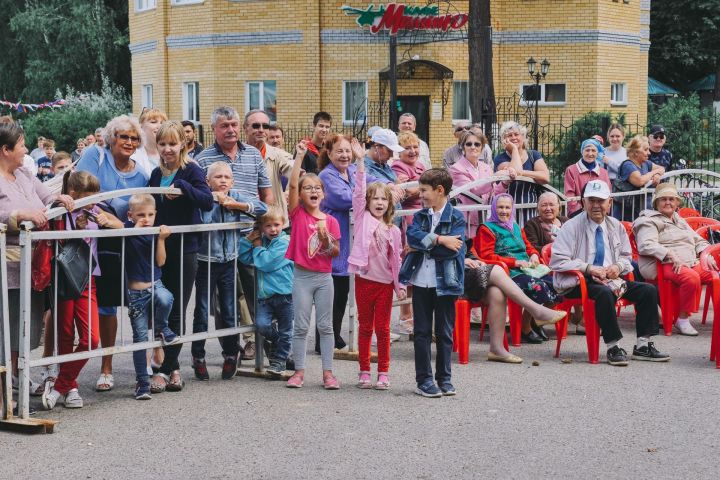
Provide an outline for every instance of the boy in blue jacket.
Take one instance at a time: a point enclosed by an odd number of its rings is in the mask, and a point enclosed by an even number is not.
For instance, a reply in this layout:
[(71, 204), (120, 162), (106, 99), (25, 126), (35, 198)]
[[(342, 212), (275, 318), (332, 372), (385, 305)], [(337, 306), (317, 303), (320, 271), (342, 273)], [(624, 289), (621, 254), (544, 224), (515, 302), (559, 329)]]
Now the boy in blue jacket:
[[(293, 331), (293, 309), (292, 292), (294, 267), (293, 262), (285, 258), (290, 238), (283, 230), (286, 220), (282, 210), (276, 206), (270, 206), (267, 212), (259, 220), (260, 230), (254, 230), (246, 237), (241, 239), (239, 247), (239, 258), (243, 263), (255, 266), (257, 277), (257, 295), (256, 326), (269, 345), (266, 350), (269, 358), (268, 374), (280, 376), (285, 370), (290, 350)], [(277, 319), (277, 324), (273, 325), (273, 319)]]
[[(193, 323), (193, 333), (208, 331), (208, 308), (209, 300), (217, 289), (217, 301), (222, 319), (222, 328), (231, 328), (237, 326), (235, 322), (237, 305), (235, 284), (236, 278), (236, 260), (238, 256), (238, 246), (241, 235), (240, 229), (230, 229), (203, 233), (198, 256), (198, 268), (195, 281), (196, 291), (196, 300)], [(266, 213), (267, 206), (259, 200), (244, 197), (231, 189), (233, 185), (233, 177), (231, 167), (226, 162), (216, 162), (208, 167), (207, 181), (217, 200), (211, 211), (202, 212), (202, 219), (204, 224), (240, 222), (245, 220), (245, 213), (260, 215)], [(220, 337), (224, 359), (221, 377), (226, 380), (233, 378), (236, 374), (239, 349), (239, 334)], [(191, 350), (195, 375), (200, 380), (208, 380), (209, 376), (205, 359), (205, 339), (192, 342)]]
[[(410, 252), (404, 260), (399, 277), (401, 283), (413, 285), (414, 337), (416, 379), (417, 387), (414, 393), (426, 397), (454, 396), (457, 392), (451, 382), (451, 364), (453, 333), (455, 318), (455, 300), (463, 292), (464, 276), (465, 238), (465, 221), (463, 215), (449, 203), (448, 195), (452, 187), (452, 178), (446, 169), (432, 168), (423, 173), (419, 180), (420, 197), (424, 208), (414, 215), (412, 224), (407, 229), (407, 242)], [(436, 362), (435, 385), (431, 364), (431, 347), (433, 316), (435, 320)]]

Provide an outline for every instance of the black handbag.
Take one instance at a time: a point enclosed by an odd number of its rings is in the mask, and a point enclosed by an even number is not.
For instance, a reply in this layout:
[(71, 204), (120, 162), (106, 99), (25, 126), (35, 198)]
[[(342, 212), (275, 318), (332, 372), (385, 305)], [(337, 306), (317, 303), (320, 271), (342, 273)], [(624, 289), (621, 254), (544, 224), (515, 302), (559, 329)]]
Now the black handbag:
[[(123, 293), (120, 287), (124, 279), (124, 271), (121, 263), (122, 241), (122, 237), (100, 237), (97, 244), (98, 256), (98, 261), (100, 269), (100, 276), (95, 279), (97, 292), (97, 301), (99, 307), (115, 307), (121, 305), (123, 298)], [(103, 202), (96, 205), (104, 211), (118, 217), (114, 208), (108, 204)]]
[[(79, 298), (87, 287), (91, 268), (90, 262), (91, 252), (90, 247), (84, 239), (80, 238), (76, 239), (70, 239), (58, 245), (58, 252), (53, 262), (55, 272), (53, 279), (57, 278), (57, 296), (58, 300), (70, 300)], [(76, 230), (71, 215), (67, 213), (67, 218), (71, 226), (71, 230)]]

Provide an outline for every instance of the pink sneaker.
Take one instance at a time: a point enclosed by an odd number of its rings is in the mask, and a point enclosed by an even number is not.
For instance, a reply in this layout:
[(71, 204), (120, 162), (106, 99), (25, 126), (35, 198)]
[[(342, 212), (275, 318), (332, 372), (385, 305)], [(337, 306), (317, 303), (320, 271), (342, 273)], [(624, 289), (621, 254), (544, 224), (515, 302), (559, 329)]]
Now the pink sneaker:
[(361, 389), (368, 389), (372, 388), (370, 372), (365, 371), (361, 371), (358, 376), (358, 380), (357, 387)]
[(374, 388), (377, 390), (387, 390), (390, 388), (390, 384), (388, 375), (385, 373), (379, 373), (378, 375), (376, 384)]
[(289, 388), (300, 388), (303, 386), (304, 380), (304, 375), (302, 374), (294, 373), (288, 380), (286, 386)]
[(338, 390), (340, 387), (340, 383), (338, 379), (333, 375), (329, 374), (323, 377), (323, 385), (324, 389), (329, 390)]

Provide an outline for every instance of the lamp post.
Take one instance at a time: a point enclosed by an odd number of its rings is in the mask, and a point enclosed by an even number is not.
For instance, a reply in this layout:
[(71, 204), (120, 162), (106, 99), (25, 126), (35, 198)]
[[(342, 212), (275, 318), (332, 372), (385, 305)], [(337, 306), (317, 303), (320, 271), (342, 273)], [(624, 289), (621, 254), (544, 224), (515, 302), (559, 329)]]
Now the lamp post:
[(529, 74), (535, 81), (535, 108), (534, 117), (533, 140), (533, 149), (538, 150), (538, 138), (539, 120), (538, 116), (539, 112), (540, 88), (539, 86), (540, 80), (545, 78), (548, 72), (551, 63), (545, 58), (540, 64), (540, 71), (536, 72), (536, 61), (532, 56), (526, 62)]

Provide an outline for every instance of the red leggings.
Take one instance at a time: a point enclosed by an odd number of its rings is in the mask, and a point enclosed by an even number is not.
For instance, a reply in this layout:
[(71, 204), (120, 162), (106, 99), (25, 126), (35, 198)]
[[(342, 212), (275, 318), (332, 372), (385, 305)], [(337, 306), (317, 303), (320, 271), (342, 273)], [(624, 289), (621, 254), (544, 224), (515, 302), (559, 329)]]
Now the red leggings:
[(358, 343), (360, 371), (370, 371), (371, 347), (372, 334), (374, 328), (377, 339), (378, 361), (378, 373), (385, 373), (389, 372), (390, 352), (390, 324), (393, 294), (393, 284), (385, 284), (369, 280), (356, 276), (355, 283), (356, 302), (358, 310), (359, 332)]
[(679, 274), (674, 273), (672, 264), (663, 264), (662, 266), (665, 279), (670, 280), (677, 289), (676, 294), (674, 298), (677, 303), (677, 307), (676, 312), (686, 312), (690, 314), (697, 311), (697, 300), (702, 284), (708, 283), (712, 281), (712, 276), (710, 272), (703, 269), (699, 263), (692, 267), (682, 267)]
[[(78, 299), (59, 301), (57, 305), (58, 349), (60, 355), (85, 351), (97, 348), (99, 341), (99, 325), (95, 283), (93, 278), (91, 289), (89, 285)], [(54, 387), (58, 392), (64, 395), (72, 389), (79, 387), (76, 380), (87, 361), (87, 359), (62, 363)], [(79, 340), (77, 347), (73, 349), (73, 345), (75, 337), (75, 329), (77, 329)], [(88, 319), (91, 323), (91, 334), (88, 330)]]

